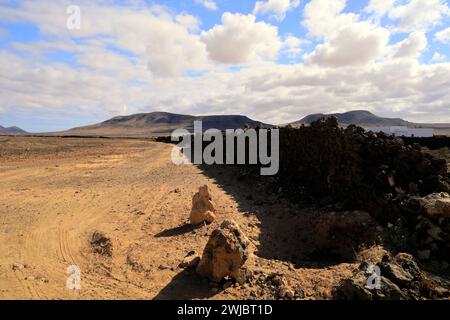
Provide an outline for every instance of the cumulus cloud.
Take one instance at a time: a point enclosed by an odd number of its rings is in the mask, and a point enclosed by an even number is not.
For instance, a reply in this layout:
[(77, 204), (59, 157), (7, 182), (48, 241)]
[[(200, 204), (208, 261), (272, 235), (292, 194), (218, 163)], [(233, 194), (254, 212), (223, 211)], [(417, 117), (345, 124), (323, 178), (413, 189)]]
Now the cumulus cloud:
[(400, 20), (399, 31), (406, 32), (420, 30), (425, 31), (441, 23), (442, 19), (446, 16), (450, 15), (450, 8), (445, 0), (411, 0), (404, 4), (398, 5), (390, 9), (388, 15), (391, 19)]
[(305, 7), (303, 24), (308, 30), (309, 37), (330, 37), (341, 30), (359, 19), (359, 15), (352, 13), (342, 13), (346, 6), (346, 0), (311, 0)]
[[(381, 115), (403, 117), (411, 121), (428, 122), (450, 121), (448, 114), (450, 97), (450, 63), (445, 61), (442, 54), (435, 52), (431, 64), (425, 64), (416, 57), (427, 48), (424, 30), (409, 32), (405, 40), (389, 44), (389, 31), (372, 20), (366, 21), (363, 16), (346, 10), (346, 2), (342, 0), (313, 0), (306, 5), (303, 23), (312, 41), (290, 34), (279, 35), (277, 27), (265, 22), (257, 22), (253, 15), (225, 13), (220, 23), (208, 30), (202, 30), (200, 20), (186, 13), (175, 12), (159, 6), (149, 6), (134, 0), (135, 6), (118, 6), (107, 0), (91, 1), (80, 0), (83, 10), (82, 30), (69, 32), (65, 27), (65, 5), (69, 2), (60, 0), (38, 6), (35, 1), (26, 1), (15, 7), (0, 5), (0, 15), (5, 23), (26, 22), (35, 24), (43, 36), (39, 41), (16, 42), (0, 49), (0, 112), (11, 114), (19, 110), (30, 113), (37, 111), (89, 119), (95, 114), (98, 120), (125, 112), (134, 113), (158, 110), (191, 114), (244, 114), (256, 119), (272, 123), (284, 123), (297, 120), (309, 113), (367, 109)], [(48, 55), (59, 52), (71, 53), (74, 62), (48, 60)], [(289, 64), (279, 64), (276, 58), (281, 54), (296, 62)], [(436, 41), (446, 41), (445, 29), (436, 34)], [(298, 58), (301, 53), (305, 57), (305, 64)], [(231, 71), (229, 65), (240, 65)], [(379, 4), (383, 1), (371, 1)]]
[(412, 32), (408, 38), (402, 41), (395, 45), (396, 52), (393, 58), (416, 58), (427, 46), (427, 39), (425, 33), (421, 32)]
[(332, 36), (323, 44), (318, 45), (313, 52), (305, 55), (305, 62), (315, 64), (334, 67), (353, 65), (363, 65), (368, 63), (381, 56), (385, 51), (387, 47), (389, 37), (389, 33), (384, 28), (377, 28), (367, 23), (354, 23), (349, 25)]
[(278, 20), (283, 20), (285, 17), (287, 12), (296, 8), (300, 5), (300, 0), (267, 0), (265, 1), (257, 1), (254, 8), (253, 13), (255, 15), (261, 14), (264, 15), (270, 15)]
[(257, 60), (275, 60), (281, 47), (281, 42), (278, 35), (278, 28), (264, 22), (256, 22), (255, 16), (229, 13), (224, 13), (222, 17), (222, 24), (215, 26), (208, 31), (202, 33), (202, 40), (205, 42), (207, 50), (211, 59), (218, 62), (228, 64), (239, 64), (246, 63)]
[(82, 12), (81, 29), (70, 31), (65, 27), (67, 16), (65, 15), (66, 1), (56, 1), (43, 7), (40, 3), (33, 1), (25, 1), (22, 6), (17, 8), (9, 7), (0, 7), (0, 15), (5, 16), (7, 21), (29, 21), (36, 23), (42, 33), (59, 37), (61, 41), (68, 41), (68, 39), (77, 38), (83, 43), (90, 39), (102, 37), (110, 38), (112, 43), (120, 49), (146, 58), (150, 71), (157, 75), (166, 76), (172, 76), (188, 70), (199, 70), (204, 68), (206, 56), (205, 46), (198, 36), (191, 31), (198, 29), (198, 21), (195, 17), (185, 14), (174, 16), (167, 11), (160, 7), (123, 7), (105, 6), (89, 1), (81, 2)]
[(440, 31), (435, 34), (435, 40), (445, 44), (450, 43), (450, 27), (447, 28)]
[(175, 17), (175, 21), (185, 27), (188, 31), (193, 32), (198, 32), (200, 27), (200, 22), (198, 18), (194, 16), (184, 13), (183, 14), (179, 14)]

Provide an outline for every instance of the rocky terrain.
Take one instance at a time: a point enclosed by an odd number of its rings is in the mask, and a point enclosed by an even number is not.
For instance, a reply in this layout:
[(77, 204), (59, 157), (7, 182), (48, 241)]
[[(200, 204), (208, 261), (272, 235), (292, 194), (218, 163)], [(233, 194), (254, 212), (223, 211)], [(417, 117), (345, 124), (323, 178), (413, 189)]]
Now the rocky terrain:
[[(0, 205), (0, 299), (357, 299), (449, 299), (449, 266), (431, 256), (404, 253), (395, 246), (391, 237), (397, 225), (383, 225), (368, 212), (340, 209), (334, 206), (318, 206), (292, 202), (284, 189), (269, 190), (265, 182), (253, 179), (243, 168), (187, 165), (176, 166), (170, 161), (171, 145), (144, 140), (5, 137), (0, 139), (0, 174), (2, 178)], [(424, 216), (447, 212), (441, 200), (433, 198), (424, 200), (417, 199)], [(81, 272), (81, 290), (68, 290), (67, 283), (71, 266), (77, 266)], [(377, 266), (382, 275), (371, 290), (367, 285)]]

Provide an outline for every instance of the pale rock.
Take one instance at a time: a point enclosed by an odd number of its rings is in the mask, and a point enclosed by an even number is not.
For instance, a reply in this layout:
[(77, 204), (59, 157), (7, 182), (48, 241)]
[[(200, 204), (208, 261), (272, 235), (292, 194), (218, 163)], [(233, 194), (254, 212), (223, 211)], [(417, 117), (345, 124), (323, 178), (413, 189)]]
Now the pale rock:
[(242, 268), (249, 256), (248, 247), (250, 243), (237, 224), (231, 220), (225, 220), (219, 228), (213, 231), (209, 240), (204, 250), (202, 258), (196, 270), (198, 274), (211, 280), (218, 282), (228, 276), (236, 280), (240, 283), (244, 282), (244, 271)]
[(212, 223), (215, 219), (215, 209), (213, 204), (211, 200), (211, 196), (207, 185), (203, 185), (205, 186), (200, 187), (198, 192), (194, 196), (192, 202), (192, 208), (190, 216), (190, 223), (193, 225), (199, 225), (205, 222), (208, 223)]

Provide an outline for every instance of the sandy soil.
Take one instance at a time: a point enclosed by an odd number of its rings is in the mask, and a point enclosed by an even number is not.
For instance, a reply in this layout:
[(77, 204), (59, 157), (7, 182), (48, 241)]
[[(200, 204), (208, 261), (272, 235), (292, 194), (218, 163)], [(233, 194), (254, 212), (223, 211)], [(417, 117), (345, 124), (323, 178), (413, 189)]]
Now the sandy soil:
[[(316, 213), (313, 209), (300, 212), (273, 195), (269, 197), (258, 192), (258, 185), (251, 188), (215, 169), (205, 171), (193, 165), (174, 166), (170, 160), (171, 146), (150, 141), (128, 140), (0, 137), (0, 299), (229, 299), (272, 298), (259, 292), (257, 287), (235, 285), (225, 290), (219, 290), (198, 278), (193, 271), (180, 269), (178, 265), (191, 250), (201, 253), (212, 231), (226, 218), (234, 219), (251, 240), (253, 253), (247, 265), (250, 270), (268, 273), (281, 272), (292, 284), (302, 286), (307, 299), (330, 298), (333, 287), (358, 267), (357, 263), (320, 262), (308, 261), (306, 240), (308, 232), (302, 223)], [(218, 221), (211, 225), (194, 229), (187, 225), (192, 196), (202, 184), (209, 184), (217, 211)], [(104, 257), (94, 253), (89, 241), (96, 229), (111, 237), (113, 248), (112, 257)], [(77, 265), (81, 270), (81, 290), (67, 290), (66, 285), (67, 275), (66, 270), (69, 265)]]

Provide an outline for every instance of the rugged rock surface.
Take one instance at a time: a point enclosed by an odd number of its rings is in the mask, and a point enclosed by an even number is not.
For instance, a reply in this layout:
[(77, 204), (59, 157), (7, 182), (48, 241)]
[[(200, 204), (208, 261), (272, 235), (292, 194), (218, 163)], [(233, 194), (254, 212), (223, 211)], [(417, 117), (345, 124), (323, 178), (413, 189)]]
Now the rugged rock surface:
[(215, 213), (214, 215), (215, 210), (214, 206), (211, 200), (211, 196), (208, 189), (208, 185), (203, 185), (205, 186), (200, 187), (198, 192), (194, 196), (192, 202), (192, 208), (190, 216), (190, 223), (193, 225), (199, 225), (205, 222), (208, 223), (212, 223), (215, 219)]
[(95, 231), (92, 235), (90, 242), (91, 245), (95, 253), (108, 257), (112, 257), (113, 250), (113, 246), (110, 238), (102, 232), (100, 231)]
[(247, 272), (247, 276), (246, 283), (240, 287), (250, 290), (250, 297), (253, 299), (267, 299), (290, 300), (298, 300), (306, 298), (304, 291), (297, 283), (289, 281), (287, 277), (283, 273), (279, 272), (266, 273), (261, 270), (256, 270)]
[(237, 224), (231, 220), (225, 220), (218, 229), (214, 230), (205, 248), (200, 262), (196, 270), (199, 275), (207, 278), (214, 282), (218, 282), (227, 277), (237, 280), (239, 282), (243, 282), (241, 268), (247, 260), (249, 255), (248, 248), (250, 243)]
[(336, 298), (341, 299), (378, 300), (414, 300), (426, 298), (431, 299), (450, 297), (450, 283), (446, 282), (441, 279), (435, 278), (422, 271), (411, 254), (401, 253), (392, 258), (387, 255), (379, 262), (375, 265), (371, 265), (367, 263), (362, 263), (358, 272), (352, 277), (344, 280), (336, 290)]
[(411, 237), (415, 238), (416, 246), (416, 252), (419, 258), (423, 260), (427, 260), (433, 257), (442, 260), (450, 260), (450, 195), (447, 193), (434, 193), (424, 197), (412, 196), (405, 200), (402, 204), (403, 210), (409, 214), (408, 219), (414, 227)]

